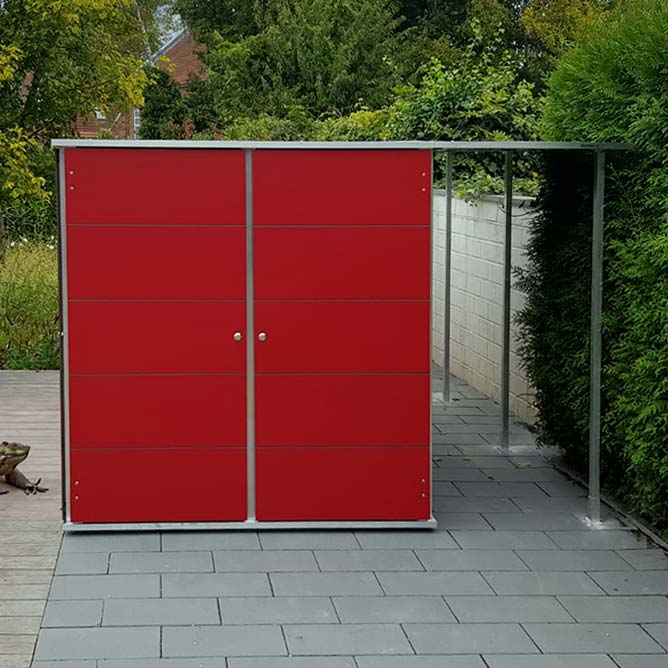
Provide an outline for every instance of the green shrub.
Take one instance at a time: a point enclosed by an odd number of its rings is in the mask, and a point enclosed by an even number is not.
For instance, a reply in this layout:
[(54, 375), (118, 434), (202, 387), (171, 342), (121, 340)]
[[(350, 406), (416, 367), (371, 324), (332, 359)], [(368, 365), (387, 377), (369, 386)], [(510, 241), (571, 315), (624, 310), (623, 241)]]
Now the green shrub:
[(51, 200), (36, 200), (19, 202), (4, 207), (3, 212), (7, 238), (11, 241), (29, 240), (55, 244), (57, 233), (56, 198), (52, 196)]
[(27, 243), (12, 241), (9, 245), (4, 263), (0, 265), (0, 369), (57, 369), (59, 365), (59, 354), (60, 346), (57, 265), (57, 252), (53, 245), (42, 243)]
[[(564, 57), (550, 81), (544, 118), (546, 138), (554, 140), (617, 141), (632, 143), (637, 150), (612, 157), (606, 202), (604, 306), (603, 413), (603, 466), (605, 486), (662, 529), (668, 528), (668, 79), (668, 5), (662, 0), (622, 2), (606, 21), (596, 24), (585, 41)], [(588, 436), (588, 377), (591, 199), (582, 196), (591, 184), (593, 168), (591, 159), (552, 158), (546, 172), (546, 183), (530, 252), (532, 264), (522, 281), (529, 294), (528, 306), (521, 318), (528, 372), (537, 390), (544, 440), (561, 446), (573, 463), (585, 468)]]

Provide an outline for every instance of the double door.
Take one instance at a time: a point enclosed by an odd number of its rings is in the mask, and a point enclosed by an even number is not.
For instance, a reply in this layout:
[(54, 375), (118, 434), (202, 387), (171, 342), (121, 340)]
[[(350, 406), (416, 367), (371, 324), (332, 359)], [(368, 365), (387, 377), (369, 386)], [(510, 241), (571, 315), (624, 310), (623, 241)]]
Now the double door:
[(72, 148), (64, 150), (62, 175), (65, 197), (66, 378), (70, 516), (73, 522), (157, 522), (417, 520), (429, 518), (430, 154), (422, 151)]

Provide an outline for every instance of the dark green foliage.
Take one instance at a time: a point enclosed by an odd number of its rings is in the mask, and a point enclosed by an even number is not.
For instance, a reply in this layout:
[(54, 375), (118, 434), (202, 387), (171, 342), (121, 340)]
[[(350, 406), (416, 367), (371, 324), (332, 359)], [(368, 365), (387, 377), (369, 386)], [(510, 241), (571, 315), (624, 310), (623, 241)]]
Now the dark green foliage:
[(167, 72), (157, 68), (149, 68), (149, 83), (144, 91), (144, 105), (141, 112), (140, 139), (161, 139), (173, 137), (173, 124), (182, 124), (185, 116), (185, 105), (182, 98), (182, 94), (177, 85)]
[[(634, 144), (636, 151), (616, 156), (607, 186), (604, 314), (603, 461), (606, 487), (664, 530), (668, 527), (668, 76), (668, 7), (663, 0), (623, 1), (606, 23), (597, 27), (583, 44), (565, 56), (550, 82), (545, 117), (546, 137), (557, 140), (625, 141)], [(547, 171), (541, 218), (536, 225), (537, 238), (532, 245), (532, 267), (522, 280), (529, 291), (529, 303), (522, 318), (528, 370), (537, 390), (545, 441), (561, 445), (575, 464), (586, 465), (588, 395), (587, 381), (589, 304), (585, 292), (589, 281), (591, 212), (587, 206), (573, 210), (577, 183), (587, 184), (592, 167), (553, 162)]]
[(396, 81), (393, 60), (395, 53), (395, 6), (388, 0), (334, 0), (324, 3), (320, 0), (278, 0), (265, 17), (261, 31), (237, 41), (212, 36), (205, 59), (208, 67), (209, 85), (212, 90), (218, 115), (226, 121), (238, 117), (250, 117), (262, 114), (284, 118), (294, 107), (300, 107), (314, 117), (328, 113), (347, 114), (360, 105), (378, 107), (389, 101), (392, 88)]

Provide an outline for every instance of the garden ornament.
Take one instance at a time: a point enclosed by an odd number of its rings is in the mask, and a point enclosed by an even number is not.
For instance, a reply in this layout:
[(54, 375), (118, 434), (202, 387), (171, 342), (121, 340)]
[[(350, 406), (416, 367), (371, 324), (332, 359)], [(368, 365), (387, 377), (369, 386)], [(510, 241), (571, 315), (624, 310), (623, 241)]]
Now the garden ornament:
[[(0, 476), (4, 476), (7, 483), (20, 489), (23, 489), (26, 494), (35, 494), (38, 492), (47, 492), (48, 488), (40, 487), (41, 478), (35, 482), (31, 482), (25, 475), (18, 470), (17, 466), (26, 459), (30, 451), (30, 446), (14, 442), (3, 441), (0, 445)], [(6, 494), (6, 491), (0, 494)]]

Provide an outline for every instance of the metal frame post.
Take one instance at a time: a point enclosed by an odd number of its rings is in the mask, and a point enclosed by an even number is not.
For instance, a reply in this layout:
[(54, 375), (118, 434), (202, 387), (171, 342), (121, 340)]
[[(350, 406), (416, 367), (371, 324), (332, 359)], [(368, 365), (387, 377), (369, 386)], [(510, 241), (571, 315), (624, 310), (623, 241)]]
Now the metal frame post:
[(452, 215), (453, 193), (453, 155), (451, 151), (446, 151), (446, 210), (444, 256), (444, 325), (443, 348), (443, 401), (447, 404), (451, 399), (451, 385), (450, 378), (451, 356), (450, 348), (451, 328), (451, 282), (452, 274), (451, 269), (452, 247)]
[(501, 432), (500, 445), (505, 451), (510, 448), (509, 416), (510, 410), (510, 336), (511, 314), (511, 274), (512, 252), (512, 218), (513, 196), (513, 151), (506, 151), (504, 169), (504, 197), (505, 219), (504, 243), (503, 284), (502, 343), (501, 376)]
[(595, 153), (595, 162), (593, 196), (592, 253), (591, 286), (591, 322), (590, 351), (590, 406), (589, 479), (588, 518), (592, 523), (598, 524), (601, 520), (600, 480), (601, 405), (601, 352), (602, 348), (601, 321), (602, 312), (604, 213), (605, 179), (605, 152), (598, 149)]
[(255, 482), (256, 475), (255, 444), (255, 336), (254, 309), (254, 255), (253, 240), (254, 234), (253, 153), (253, 149), (245, 149), (245, 158), (246, 250), (246, 350), (247, 360), (246, 377), (247, 429), (247, 522), (256, 522), (256, 494)]

